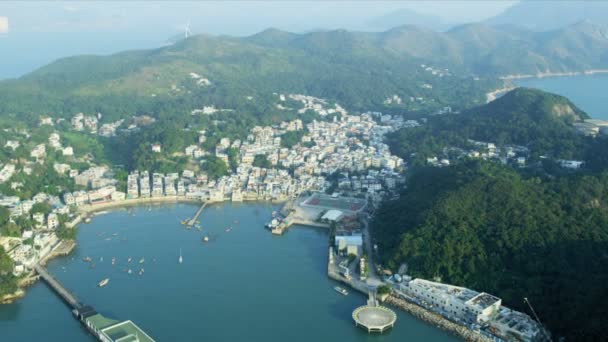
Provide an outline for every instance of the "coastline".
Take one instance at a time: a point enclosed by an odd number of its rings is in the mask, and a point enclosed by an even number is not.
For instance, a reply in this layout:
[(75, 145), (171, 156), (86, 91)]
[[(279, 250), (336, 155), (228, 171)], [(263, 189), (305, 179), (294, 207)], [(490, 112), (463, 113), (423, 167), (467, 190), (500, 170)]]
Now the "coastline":
[(602, 74), (608, 73), (608, 69), (592, 69), (583, 71), (563, 72), (542, 72), (534, 74), (515, 74), (498, 77), (501, 79), (504, 80), (512, 80), (530, 78), (560, 77), (573, 76), (587, 75)]
[(518, 87), (514, 86), (505, 86), (503, 87), (495, 90), (488, 93), (486, 93), (486, 103), (488, 103), (494, 101), (498, 96), (502, 94), (510, 91)]
[[(71, 221), (66, 223), (67, 228), (73, 228), (82, 222), (87, 218), (100, 214), (104, 211), (115, 209), (133, 207), (149, 204), (151, 205), (176, 203), (201, 204), (205, 202), (201, 200), (182, 196), (162, 196), (164, 197), (144, 198), (137, 198), (105, 202), (92, 205), (85, 205), (78, 208), (76, 217)], [(26, 288), (36, 282), (38, 278), (34, 271), (30, 271), (25, 277), (18, 282), (18, 289), (14, 292), (0, 297), (0, 305), (5, 304), (10, 304), (24, 297), (27, 293)], [(69, 255), (75, 248), (78, 244), (73, 240), (60, 240), (46, 256), (38, 262), (44, 266), (51, 260), (58, 257)], [(281, 203), (284, 201), (272, 201), (260, 200), (264, 202)], [(209, 204), (227, 202), (225, 201), (208, 202)]]
[[(23, 297), (27, 294), (26, 288), (34, 284), (38, 279), (38, 274), (37, 276), (33, 270), (18, 281), (18, 289), (14, 293), (3, 295), (5, 296), (0, 297), (0, 305), (5, 304), (10, 304)], [(76, 246), (76, 242), (73, 240), (60, 240), (46, 256), (38, 262), (42, 265), (46, 265), (48, 261), (61, 256), (65, 256), (71, 253)]]
[(78, 208), (79, 214), (87, 216), (105, 210), (126, 207), (138, 206), (144, 204), (153, 204), (176, 203), (181, 203), (200, 204), (204, 202), (197, 199), (189, 198), (182, 196), (162, 196), (164, 197), (144, 198), (137, 198), (113, 201), (90, 205), (84, 205)]

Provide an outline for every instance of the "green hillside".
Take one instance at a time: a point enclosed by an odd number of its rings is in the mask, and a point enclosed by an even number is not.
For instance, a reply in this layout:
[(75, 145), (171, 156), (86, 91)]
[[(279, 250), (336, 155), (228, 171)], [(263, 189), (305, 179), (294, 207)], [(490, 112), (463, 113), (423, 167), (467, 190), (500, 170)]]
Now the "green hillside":
[(534, 89), (518, 88), (485, 105), (470, 109), (460, 114), (431, 117), (424, 126), (400, 130), (389, 136), (389, 143), (397, 154), (406, 157), (416, 154), (418, 161), (440, 154), (447, 147), (455, 147), (466, 148), (468, 139), (497, 143), (501, 145), (512, 144), (525, 146), (530, 149), (533, 157), (537, 158), (542, 155), (548, 155), (558, 158), (583, 158), (588, 144), (588, 139), (578, 134), (572, 126), (573, 122), (588, 118), (587, 114), (583, 112), (564, 97)]
[[(464, 25), (443, 33), (411, 26), (402, 26), (384, 32), (374, 33), (339, 30), (295, 34), (272, 29), (244, 38), (198, 35), (158, 49), (125, 52), (108, 56), (79, 56), (61, 59), (18, 79), (0, 82), (0, 114), (9, 114), (16, 118), (26, 118), (44, 113), (66, 118), (77, 112), (102, 112), (108, 120), (138, 113), (157, 114), (171, 108), (175, 115), (181, 115), (206, 105), (252, 112), (264, 120), (268, 111), (274, 111), (268, 117), (277, 116), (273, 93), (300, 93), (338, 102), (352, 110), (379, 110), (402, 113), (431, 112), (448, 105), (458, 110), (482, 104), (485, 92), (501, 85), (496, 75), (608, 68), (608, 41), (604, 28), (587, 23), (581, 23), (561, 30), (541, 33), (493, 28), (479, 24)], [(398, 106), (384, 104), (385, 99), (396, 94), (407, 101)], [(210, 84), (201, 84), (191, 77), (191, 72), (209, 80)]]
[(421, 169), (408, 180), (408, 187), (398, 200), (385, 203), (375, 217), (372, 226), (384, 262), (395, 270), (404, 262), (408, 265), (408, 273), (414, 276), (465, 286), (495, 294), (503, 299), (504, 305), (530, 313), (522, 298), (529, 298), (541, 319), (556, 336), (564, 336), (569, 340), (605, 340), (608, 336), (604, 328), (607, 324), (608, 292), (606, 288), (608, 253), (608, 175), (563, 177), (555, 179), (527, 178), (508, 168), (492, 163), (473, 162), (447, 168)]

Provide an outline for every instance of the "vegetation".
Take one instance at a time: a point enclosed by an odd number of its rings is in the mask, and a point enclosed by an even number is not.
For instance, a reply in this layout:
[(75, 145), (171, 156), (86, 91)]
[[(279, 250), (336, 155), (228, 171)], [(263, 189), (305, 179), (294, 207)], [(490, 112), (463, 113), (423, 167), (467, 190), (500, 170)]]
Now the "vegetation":
[(302, 138), (306, 133), (304, 130), (300, 130), (296, 131), (289, 131), (281, 135), (281, 146), (287, 148), (291, 148), (300, 142)]
[(427, 123), (419, 127), (402, 129), (389, 136), (388, 142), (394, 152), (419, 164), (423, 163), (427, 157), (440, 155), (446, 147), (456, 147), (465, 148), (471, 145), (468, 139), (495, 143), (502, 146), (509, 144), (521, 145), (529, 149), (533, 160), (545, 154), (557, 158), (571, 159), (582, 158), (587, 150), (590, 140), (578, 134), (572, 126), (572, 122), (589, 117), (564, 97), (533, 89), (519, 88), (506, 94), (502, 97), (486, 105), (468, 110), (460, 114), (436, 116), (429, 119)]
[(272, 166), (266, 155), (262, 154), (257, 154), (259, 155), (255, 155), (254, 160), (252, 164), (253, 166), (263, 168), (272, 168)]
[(593, 175), (574, 175), (555, 178), (524, 177), (510, 168), (483, 162), (469, 162), (452, 167), (421, 169), (411, 175), (408, 187), (398, 200), (388, 202), (379, 209), (372, 225), (384, 262), (394, 270), (402, 263), (407, 263), (413, 276), (457, 284), (492, 293), (502, 298), (505, 305), (527, 312), (522, 298), (528, 297), (533, 303), (538, 314), (553, 332), (573, 340), (606, 340), (606, 309), (608, 305), (605, 283), (607, 279), (606, 269), (608, 240), (608, 173)]
[(377, 287), (377, 294), (382, 295), (386, 294), (390, 294), (391, 293), (391, 289), (390, 286), (386, 285), (381, 285)]
[(217, 179), (223, 176), (228, 174), (228, 168), (226, 164), (223, 160), (216, 156), (212, 155), (205, 156), (205, 161), (202, 168), (207, 174), (210, 179)]

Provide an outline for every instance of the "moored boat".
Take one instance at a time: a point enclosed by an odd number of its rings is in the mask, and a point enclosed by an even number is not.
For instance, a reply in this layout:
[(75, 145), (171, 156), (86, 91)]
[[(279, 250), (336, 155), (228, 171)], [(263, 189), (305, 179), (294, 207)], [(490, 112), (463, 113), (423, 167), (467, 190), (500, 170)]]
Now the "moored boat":
[(106, 286), (109, 282), (110, 279), (108, 278), (106, 278), (102, 280), (98, 283), (98, 287), (102, 287)]
[(347, 294), (348, 296), (348, 291), (345, 289), (341, 287), (337, 286), (335, 286), (334, 289), (335, 290), (339, 293), (346, 296)]

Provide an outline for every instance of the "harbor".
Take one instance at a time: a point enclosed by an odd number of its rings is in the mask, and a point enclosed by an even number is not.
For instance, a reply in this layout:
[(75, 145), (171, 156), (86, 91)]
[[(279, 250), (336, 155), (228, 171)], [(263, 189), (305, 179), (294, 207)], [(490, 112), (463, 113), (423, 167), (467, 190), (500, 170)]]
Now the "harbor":
[[(206, 245), (200, 244), (201, 233), (195, 230), (187, 230), (178, 222), (180, 218), (190, 217), (201, 207), (193, 204), (181, 204), (153, 207), (151, 212), (146, 205), (130, 209), (118, 209), (97, 217), (81, 228), (77, 239), (78, 247), (70, 255), (53, 259), (47, 263), (48, 270), (67, 288), (100, 312), (117, 318), (130, 319), (158, 341), (186, 340), (235, 341), (242, 340), (295, 341), (328, 340), (368, 341), (369, 335), (365, 330), (356, 327), (351, 316), (354, 309), (366, 302), (368, 296), (351, 291), (346, 297), (332, 289), (337, 284), (326, 276), (328, 229), (294, 227), (278, 239), (263, 228), (274, 211), (280, 211), (281, 206), (265, 203), (207, 205), (199, 219), (212, 240)], [(49, 340), (90, 341), (94, 340), (44, 283), (39, 282), (28, 289), (28, 296), (20, 301), (0, 308), (0, 327), (5, 338), (12, 341), (31, 341), (44, 334)], [(431, 342), (452, 342), (456, 338), (397, 309), (397, 325), (383, 334), (383, 341), (424, 340)], [(124, 272), (130, 257), (139, 270), (139, 259), (145, 258), (143, 275)], [(250, 329), (249, 326), (264, 326), (271, 319), (274, 329)], [(81, 260), (88, 256), (97, 264), (95, 269)], [(109, 284), (101, 288), (97, 285), (104, 278), (110, 278)], [(301, 322), (313, 323), (318, 329), (310, 329)], [(181, 315), (179, 320), (166, 320), (168, 316)], [(163, 307), (164, 314), (157, 314), (156, 307)], [(180, 247), (184, 262), (179, 263)], [(264, 281), (247, 282), (255, 277)], [(294, 307), (293, 300), (304, 304)], [(236, 321), (244, 321), (248, 324), (232, 324)], [(232, 232), (224, 231), (231, 225)], [(117, 263), (112, 266), (113, 256)]]

